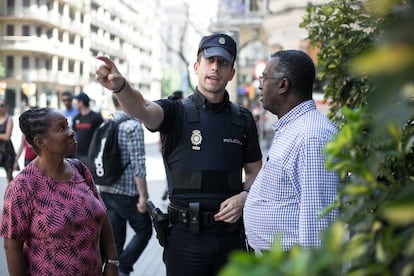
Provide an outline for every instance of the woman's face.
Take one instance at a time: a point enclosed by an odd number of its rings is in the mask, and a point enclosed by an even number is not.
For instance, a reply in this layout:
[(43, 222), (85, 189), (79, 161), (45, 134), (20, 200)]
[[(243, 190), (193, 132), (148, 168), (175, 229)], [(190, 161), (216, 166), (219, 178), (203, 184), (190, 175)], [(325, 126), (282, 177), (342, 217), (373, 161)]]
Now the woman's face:
[(65, 116), (59, 112), (55, 111), (51, 111), (48, 119), (51, 122), (45, 136), (42, 140), (44, 147), (40, 147), (42, 151), (49, 154), (62, 156), (62, 158), (66, 157), (67, 155), (75, 152), (77, 143), (73, 130), (68, 126), (67, 120)]

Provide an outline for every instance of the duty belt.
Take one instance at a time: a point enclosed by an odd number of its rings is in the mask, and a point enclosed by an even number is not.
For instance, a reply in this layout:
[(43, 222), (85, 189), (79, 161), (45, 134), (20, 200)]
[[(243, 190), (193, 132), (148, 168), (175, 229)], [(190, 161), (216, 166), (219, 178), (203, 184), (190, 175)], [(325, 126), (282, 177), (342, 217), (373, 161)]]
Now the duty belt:
[(198, 233), (200, 226), (205, 226), (222, 225), (224, 222), (218, 222), (214, 220), (215, 212), (200, 212), (199, 207), (199, 203), (197, 202), (195, 203), (189, 203), (189, 208), (186, 208), (169, 204), (168, 209), (168, 214), (170, 221), (174, 224), (181, 223), (187, 225), (193, 233)]

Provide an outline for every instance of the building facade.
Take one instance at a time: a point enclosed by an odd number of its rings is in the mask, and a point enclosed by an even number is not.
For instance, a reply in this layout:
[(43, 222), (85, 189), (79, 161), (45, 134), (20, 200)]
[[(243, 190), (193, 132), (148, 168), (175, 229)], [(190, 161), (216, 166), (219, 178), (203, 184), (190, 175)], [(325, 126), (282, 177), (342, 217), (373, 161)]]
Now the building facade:
[(96, 55), (101, 54), (107, 55), (114, 60), (123, 74), (130, 80), (132, 85), (147, 95), (155, 98), (159, 96), (161, 76), (159, 27), (157, 9), (157, 1), (146, 0), (67, 0), (0, 0), (0, 62), (5, 69), (5, 76), (1, 79), (0, 97), (5, 97), (15, 114), (19, 114), (24, 105), (48, 106), (60, 109), (60, 94), (64, 91), (71, 91), (76, 94), (84, 90), (94, 101), (94, 109), (104, 110), (111, 106), (107, 92), (95, 82), (94, 78), (97, 65)]
[(239, 49), (238, 67), (236, 95), (232, 95), (241, 103), (245, 100), (254, 101), (258, 93), (258, 77), (264, 68), (264, 64), (274, 51), (284, 49), (298, 49), (306, 51), (313, 57), (316, 57), (309, 46), (306, 30), (299, 27), (307, 7), (311, 3), (316, 6), (329, 1), (327, 0), (314, 0), (310, 1), (304, 0), (224, 0), (219, 2), (217, 17), (210, 25), (211, 32), (224, 31), (230, 32), (238, 41)]

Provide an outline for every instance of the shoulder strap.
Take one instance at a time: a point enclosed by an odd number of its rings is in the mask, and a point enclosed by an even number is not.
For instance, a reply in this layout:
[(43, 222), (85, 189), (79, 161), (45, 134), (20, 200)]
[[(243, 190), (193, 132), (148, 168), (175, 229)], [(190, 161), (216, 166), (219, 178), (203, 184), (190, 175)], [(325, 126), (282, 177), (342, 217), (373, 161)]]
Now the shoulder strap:
[(193, 122), (199, 122), (199, 115), (198, 110), (195, 104), (190, 97), (187, 97), (182, 100), (183, 105), (187, 113), (188, 118), (188, 122), (192, 123)]
[(99, 199), (96, 187), (91, 177), (88, 177), (85, 171), (85, 166), (80, 163), (82, 162), (77, 159), (74, 159), (68, 158), (69, 162), (74, 164), (76, 168), (84, 179), (87, 184), (93, 193), (95, 197)]
[(241, 126), (241, 119), (240, 110), (240, 106), (235, 104), (232, 102), (230, 102), (231, 106), (232, 114), (232, 123), (238, 126)]

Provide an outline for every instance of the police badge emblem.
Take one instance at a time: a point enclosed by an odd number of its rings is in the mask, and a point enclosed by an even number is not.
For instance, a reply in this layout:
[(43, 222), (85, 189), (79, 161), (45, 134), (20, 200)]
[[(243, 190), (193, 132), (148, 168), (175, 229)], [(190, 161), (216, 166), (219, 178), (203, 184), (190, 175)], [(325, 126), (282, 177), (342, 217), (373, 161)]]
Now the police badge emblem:
[(192, 149), (194, 150), (198, 150), (202, 149), (200, 147), (202, 140), (202, 138), (201, 131), (196, 129), (197, 130), (193, 130), (191, 136)]

